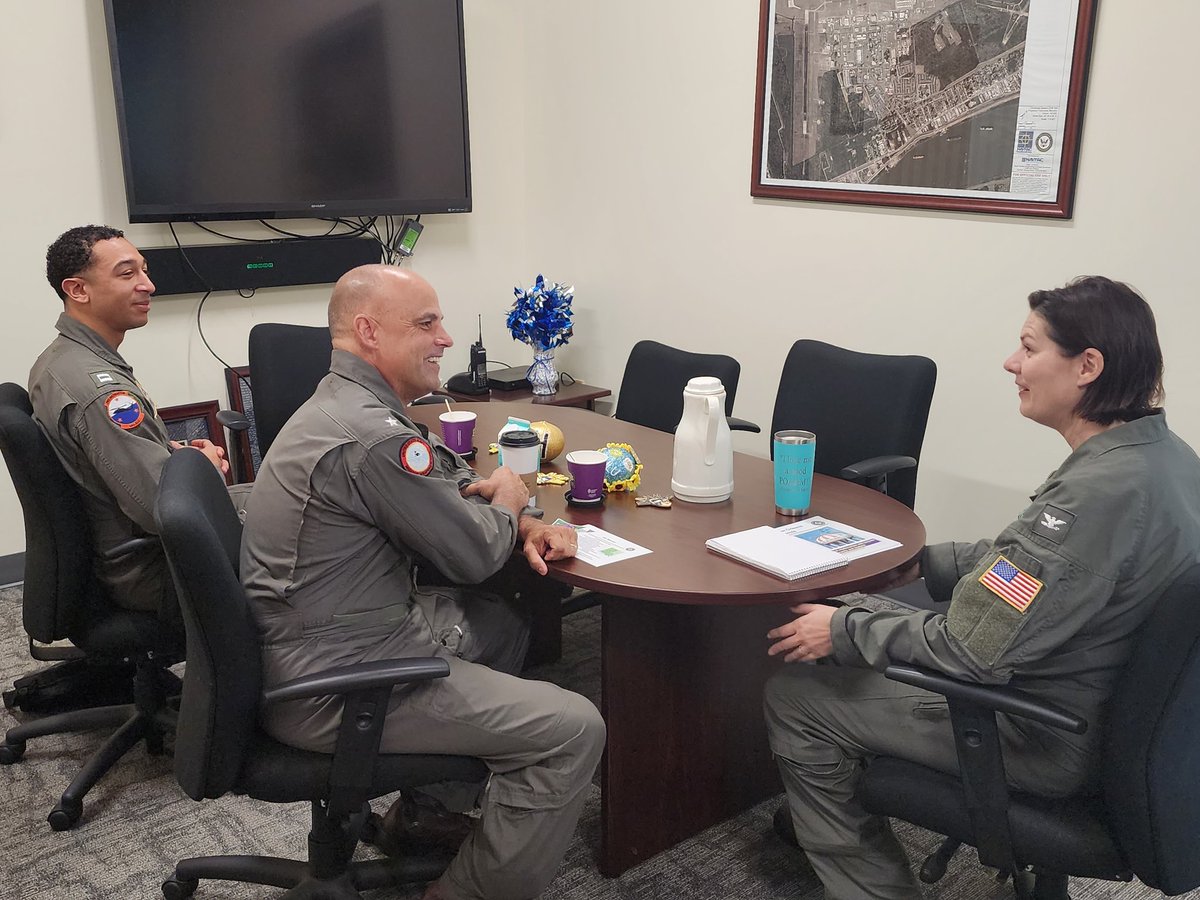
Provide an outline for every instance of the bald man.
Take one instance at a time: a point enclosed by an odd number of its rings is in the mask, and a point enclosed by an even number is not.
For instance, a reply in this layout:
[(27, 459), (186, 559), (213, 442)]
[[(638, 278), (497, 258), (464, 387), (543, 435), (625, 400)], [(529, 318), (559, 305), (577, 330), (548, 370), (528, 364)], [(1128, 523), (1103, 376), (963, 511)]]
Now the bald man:
[[(405, 415), (406, 404), (438, 387), (440, 358), (451, 344), (435, 291), (422, 277), (393, 267), (374, 265), (351, 270), (335, 285), (328, 312), (334, 348), (330, 372), (278, 435), (259, 472), (247, 507), (240, 568), (261, 633), (266, 686), (333, 666), (408, 656), (440, 656), (450, 663), (451, 675), (393, 695), (380, 751), (471, 755), (484, 759), (492, 773), (480, 804), (480, 817), (445, 874), (427, 889), (426, 900), (519, 900), (538, 896), (556, 873), (575, 826), (604, 743), (604, 723), (589, 700), (552, 685), (514, 677), (529, 643), (526, 621), (512, 605), (476, 585), (501, 570), (520, 541), (530, 568), (544, 575), (547, 561), (572, 556), (576, 547), (573, 529), (547, 526), (527, 513), (528, 490), (505, 466), (483, 481), (436, 437), (424, 433)], [(272, 706), (263, 725), (276, 739), (303, 749), (332, 752), (341, 718), (341, 702), (331, 698)], [(417, 571), (432, 565), (452, 586), (427, 589)]]

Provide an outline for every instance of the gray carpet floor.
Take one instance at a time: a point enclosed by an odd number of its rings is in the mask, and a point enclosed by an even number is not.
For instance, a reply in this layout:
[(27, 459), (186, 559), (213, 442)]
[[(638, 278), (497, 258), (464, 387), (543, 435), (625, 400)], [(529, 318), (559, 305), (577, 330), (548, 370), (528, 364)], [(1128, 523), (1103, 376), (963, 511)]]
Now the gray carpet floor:
[[(83, 820), (70, 832), (53, 833), (44, 817), (79, 767), (104, 736), (88, 733), (40, 739), (29, 744), (25, 759), (0, 773), (0, 808), (8, 835), (0, 861), (0, 899), (154, 898), (179, 857), (217, 853), (247, 853), (299, 857), (304, 853), (308, 813), (306, 804), (275, 806), (233, 796), (199, 803), (186, 798), (173, 781), (169, 756), (150, 757), (140, 748), (133, 751), (86, 797)], [(595, 786), (559, 875), (544, 896), (549, 900), (639, 900), (686, 897), (690, 900), (818, 900), (824, 895), (819, 884), (802, 874), (794, 852), (770, 834), (770, 818), (779, 799), (765, 802), (610, 880), (598, 873), (594, 855), (599, 843), (599, 790)], [(599, 701), (599, 609), (592, 609), (565, 619), (563, 660), (529, 674), (565, 685)], [(997, 884), (968, 848), (958, 852), (944, 880), (927, 889), (926, 897), (950, 900), (991, 900), (1012, 896), (1008, 885)], [(29, 657), (20, 623), (20, 589), (0, 590), (0, 680), (6, 687), (15, 677), (38, 668)], [(1073, 880), (1074, 900), (1144, 900), (1162, 895), (1139, 885)], [(279, 891), (204, 881), (195, 897), (206, 900), (278, 896)], [(896, 827), (912, 859), (918, 862), (936, 847), (939, 837), (899, 822)], [(382, 900), (416, 900), (422, 892), (416, 889), (371, 891), (368, 896)], [(7, 711), (0, 712), (0, 728), (11, 728), (19, 719)], [(376, 804), (381, 811), (388, 805), (387, 797)], [(1200, 900), (1200, 890), (1186, 896)], [(364, 857), (375, 851), (359, 848)]]

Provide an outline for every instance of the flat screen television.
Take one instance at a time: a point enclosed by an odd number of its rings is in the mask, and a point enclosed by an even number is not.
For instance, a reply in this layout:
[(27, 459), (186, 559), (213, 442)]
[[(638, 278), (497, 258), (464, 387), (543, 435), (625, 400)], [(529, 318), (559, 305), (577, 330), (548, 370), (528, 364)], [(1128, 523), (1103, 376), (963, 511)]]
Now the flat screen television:
[(471, 211), (471, 195), (462, 0), (104, 0), (130, 222), (395, 215)]

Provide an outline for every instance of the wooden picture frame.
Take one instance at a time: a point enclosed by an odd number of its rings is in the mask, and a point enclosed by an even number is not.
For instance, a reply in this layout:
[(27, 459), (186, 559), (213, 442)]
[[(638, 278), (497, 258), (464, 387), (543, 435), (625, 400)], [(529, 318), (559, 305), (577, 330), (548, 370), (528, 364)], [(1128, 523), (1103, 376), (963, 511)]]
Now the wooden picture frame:
[[(223, 428), (217, 420), (218, 401), (212, 400), (161, 408), (157, 412), (166, 425), (169, 439), (185, 444), (193, 440), (202, 439), (210, 440), (224, 451), (228, 460), (228, 451)], [(226, 484), (232, 484), (233, 468), (225, 476)]]
[(253, 482), (261, 461), (261, 454), (259, 450), (250, 377), (250, 371), (248, 366), (225, 368), (225, 376), (230, 408), (245, 415), (250, 423), (249, 429), (232, 433), (233, 443), (233, 455), (239, 483)]
[(1088, 67), (1098, 0), (761, 0), (751, 196), (759, 197), (1063, 218), (1072, 215)]

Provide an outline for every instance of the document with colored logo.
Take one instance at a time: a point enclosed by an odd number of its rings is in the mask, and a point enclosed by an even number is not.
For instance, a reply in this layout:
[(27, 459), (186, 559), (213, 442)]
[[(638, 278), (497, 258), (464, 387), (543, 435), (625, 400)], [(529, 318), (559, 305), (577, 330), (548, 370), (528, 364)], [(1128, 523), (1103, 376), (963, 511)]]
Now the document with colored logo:
[(781, 533), (779, 529), (764, 525), (759, 527), (710, 539), (706, 543), (707, 548), (786, 580), (793, 580), (848, 565), (848, 560), (837, 553), (814, 543), (799, 541)]
[(900, 542), (854, 527), (818, 516), (814, 516), (778, 528), (777, 531), (833, 551), (848, 561), (857, 559), (900, 547)]

